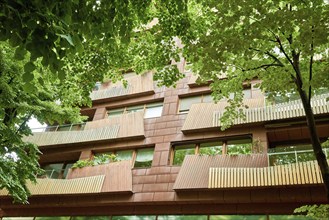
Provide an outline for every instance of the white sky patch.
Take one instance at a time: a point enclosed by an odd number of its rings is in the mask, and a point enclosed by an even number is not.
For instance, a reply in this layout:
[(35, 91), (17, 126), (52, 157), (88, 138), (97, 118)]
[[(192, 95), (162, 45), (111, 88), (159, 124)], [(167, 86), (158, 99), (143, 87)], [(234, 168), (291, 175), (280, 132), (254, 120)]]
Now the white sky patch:
[(31, 118), (27, 123), (30, 128), (31, 128), (33, 132), (41, 132), (45, 130), (43, 129), (47, 126), (46, 124), (42, 124), (35, 118)]

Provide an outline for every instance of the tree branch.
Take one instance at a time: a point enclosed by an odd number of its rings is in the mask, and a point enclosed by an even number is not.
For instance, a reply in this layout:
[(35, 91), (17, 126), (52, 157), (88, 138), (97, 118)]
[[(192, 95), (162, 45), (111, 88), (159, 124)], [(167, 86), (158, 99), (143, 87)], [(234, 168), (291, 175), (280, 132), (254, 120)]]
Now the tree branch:
[(264, 64), (260, 66), (248, 69), (242, 69), (243, 72), (255, 70), (264, 68), (265, 70), (270, 67), (277, 66), (282, 67), (285, 65), (273, 63), (271, 64)]
[[(308, 103), (310, 104), (312, 94), (311, 91), (312, 93), (311, 83), (312, 77), (313, 61), (314, 44), (314, 39), (313, 34), (312, 36), (311, 51), (310, 61), (309, 70), (309, 92)], [(314, 33), (314, 26), (312, 26), (312, 34)]]
[[(279, 47), (281, 51), (285, 56), (288, 61), (292, 66), (295, 71), (296, 73), (297, 71), (296, 67), (295, 67), (293, 62), (289, 57), (285, 51), (283, 47), (282, 43), (279, 37), (276, 37), (276, 39), (279, 45)], [(296, 82), (297, 79), (296, 78), (294, 75), (290, 74), (293, 80)]]

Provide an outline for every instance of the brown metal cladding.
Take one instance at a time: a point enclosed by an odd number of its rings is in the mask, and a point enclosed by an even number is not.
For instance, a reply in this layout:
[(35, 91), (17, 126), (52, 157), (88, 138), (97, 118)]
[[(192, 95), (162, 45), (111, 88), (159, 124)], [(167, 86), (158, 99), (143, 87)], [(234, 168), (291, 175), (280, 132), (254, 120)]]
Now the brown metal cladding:
[(198, 189), (204, 189), (208, 188), (209, 173), (209, 169), (212, 167), (264, 167), (268, 166), (267, 155), (263, 154), (253, 154), (249, 155), (217, 155), (213, 156), (203, 155), (186, 155), (180, 170), (173, 188), (175, 190)]
[(128, 192), (132, 191), (132, 163), (130, 160), (128, 161), (112, 162), (112, 163), (100, 165), (89, 167), (78, 168), (70, 170), (68, 175), (68, 179), (80, 178), (82, 177), (94, 175), (105, 175), (104, 183), (102, 186), (101, 192)]

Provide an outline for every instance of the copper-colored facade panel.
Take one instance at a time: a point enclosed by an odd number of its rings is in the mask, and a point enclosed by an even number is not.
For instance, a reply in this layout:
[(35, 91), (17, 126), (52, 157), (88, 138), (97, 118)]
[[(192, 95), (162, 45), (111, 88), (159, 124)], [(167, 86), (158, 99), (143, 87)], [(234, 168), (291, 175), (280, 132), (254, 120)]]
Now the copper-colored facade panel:
[(105, 177), (104, 182), (102, 186), (101, 192), (132, 192), (132, 171), (131, 169), (132, 163), (129, 159), (129, 161), (114, 162), (106, 164), (88, 167), (79, 168), (71, 169), (68, 174), (68, 179), (72, 179), (84, 177), (94, 175), (104, 175)]
[[(224, 168), (233, 167), (238, 167), (242, 168), (247, 167), (264, 167), (268, 166), (267, 155), (263, 154), (252, 154), (250, 155), (217, 155), (213, 156), (203, 155), (191, 155), (185, 156), (182, 166), (180, 170), (173, 188), (175, 190), (200, 189), (204, 189), (208, 188), (209, 182), (209, 174), (209, 169), (212, 167), (220, 167)], [(223, 172), (219, 174), (222, 175), (222, 180), (224, 177), (228, 178), (229, 173)]]

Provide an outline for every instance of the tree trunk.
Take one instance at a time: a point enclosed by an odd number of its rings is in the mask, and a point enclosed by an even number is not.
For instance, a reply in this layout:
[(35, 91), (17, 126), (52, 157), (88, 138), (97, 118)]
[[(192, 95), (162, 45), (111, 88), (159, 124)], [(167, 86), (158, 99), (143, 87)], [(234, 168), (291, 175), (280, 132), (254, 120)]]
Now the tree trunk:
[(324, 183), (326, 189), (327, 201), (329, 201), (329, 169), (327, 160), (325, 155), (322, 149), (320, 141), (317, 133), (314, 116), (311, 106), (310, 101), (309, 103), (306, 94), (302, 89), (301, 87), (297, 85), (298, 89), (303, 105), (305, 112), (307, 124), (310, 134), (311, 141), (314, 153), (321, 171), (322, 176)]

